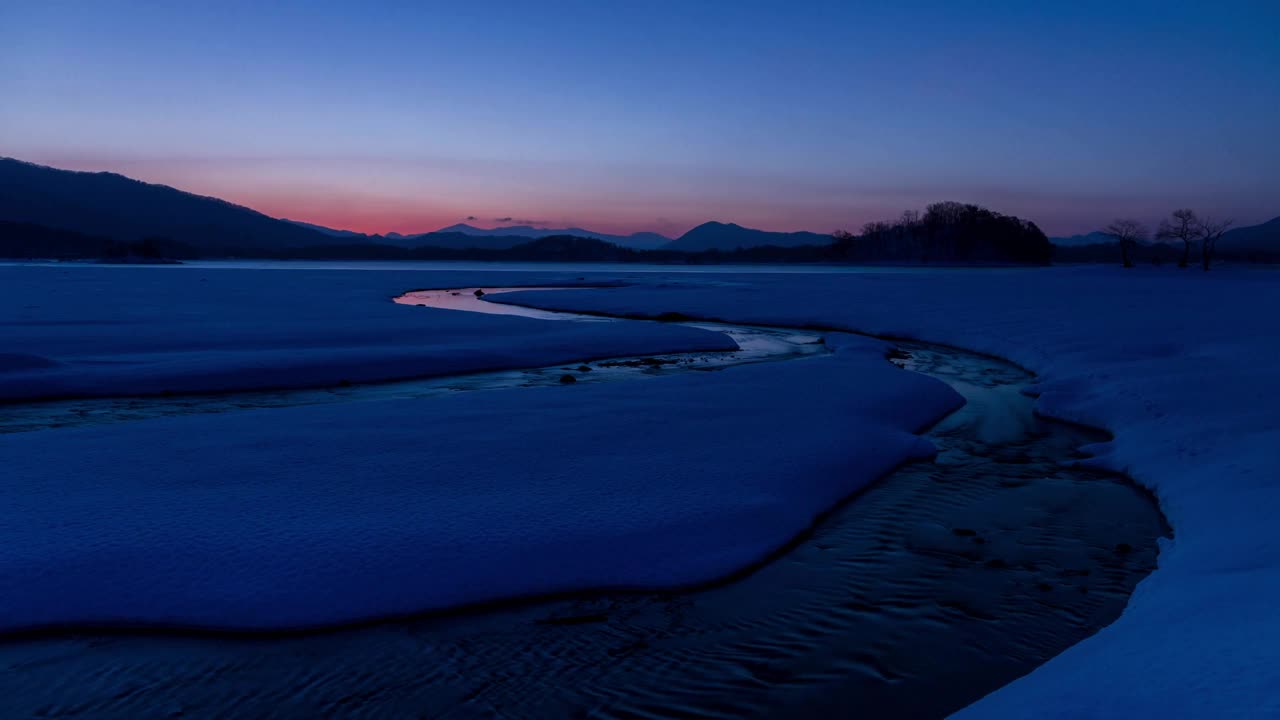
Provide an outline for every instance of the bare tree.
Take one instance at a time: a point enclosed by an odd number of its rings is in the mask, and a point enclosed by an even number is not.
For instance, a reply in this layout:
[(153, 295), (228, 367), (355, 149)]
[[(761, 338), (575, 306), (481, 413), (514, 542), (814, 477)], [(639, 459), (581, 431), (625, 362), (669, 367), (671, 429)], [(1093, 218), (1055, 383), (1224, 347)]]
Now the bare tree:
[(1192, 209), (1184, 208), (1173, 211), (1170, 220), (1161, 221), (1156, 237), (1162, 240), (1180, 240), (1183, 244), (1183, 253), (1179, 262), (1179, 268), (1188, 268), (1192, 246), (1200, 236), (1199, 219)]
[(1209, 271), (1218, 240), (1234, 224), (1231, 219), (1221, 220), (1205, 217), (1198, 220), (1196, 227), (1198, 236), (1201, 242), (1202, 254), (1202, 266), (1204, 271)]
[(1137, 246), (1138, 241), (1146, 239), (1148, 235), (1146, 228), (1139, 221), (1131, 219), (1117, 219), (1101, 231), (1105, 235), (1117, 241), (1120, 247), (1122, 255), (1123, 267), (1130, 268), (1134, 266), (1131, 255), (1132, 249)]

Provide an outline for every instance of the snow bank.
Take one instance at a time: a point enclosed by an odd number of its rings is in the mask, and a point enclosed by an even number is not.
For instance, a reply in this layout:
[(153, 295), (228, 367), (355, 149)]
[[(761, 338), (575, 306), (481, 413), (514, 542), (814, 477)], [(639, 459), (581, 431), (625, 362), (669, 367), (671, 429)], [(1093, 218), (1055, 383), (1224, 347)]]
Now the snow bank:
[(1121, 619), (1025, 677), (958, 714), (959, 718), (1280, 717), (1280, 538), (1273, 527), (1280, 512), (1280, 317), (1280, 273), (1268, 270), (1179, 271), (1174, 269), (1067, 268), (1063, 269), (888, 271), (841, 275), (749, 275), (650, 280), (626, 289), (572, 293), (522, 293), (501, 298), (546, 308), (611, 312), (675, 312), (747, 322), (836, 327), (942, 342), (1006, 357), (1040, 373), (1040, 412), (1113, 430), (1115, 441), (1094, 448), (1097, 464), (1127, 473), (1154, 491), (1176, 534), (1159, 558), (1160, 568), (1140, 585)]
[[(256, 627), (333, 622), (507, 595), (597, 585), (668, 584), (706, 578), (766, 553), (838, 498), (889, 466), (927, 449), (909, 433), (955, 400), (933, 382), (888, 367), (873, 344), (857, 341), (830, 357), (645, 381), (189, 417), (0, 437), (6, 494), (0, 517), (0, 619), (7, 628), (62, 622), (144, 622)], [(1041, 411), (1114, 430), (1116, 441), (1093, 448), (1099, 464), (1128, 473), (1155, 492), (1177, 535), (1118, 622), (958, 715), (964, 718), (1261, 717), (1280, 715), (1280, 541), (1271, 526), (1280, 510), (1280, 313), (1280, 275), (1267, 271), (1090, 268), (793, 274), (633, 275), (628, 288), (498, 297), (556, 309), (689, 314), (758, 323), (841, 327), (948, 343), (1008, 357), (1040, 373)], [(242, 348), (248, 359), (228, 378), (255, 377), (256, 367), (303, 367), (310, 382), (348, 379), (333, 357), (356, 350), (384, 359), (404, 350), (430, 370), (461, 354), (509, 364), (561, 362), (585, 348), (620, 354), (609, 326), (470, 316), (456, 320), (387, 301), (410, 288), (510, 284), (511, 274), (384, 272), (203, 270), (196, 268), (0, 268), (0, 376), (4, 394), (117, 365), (133, 364), (97, 382), (143, 383), (169, 360), (195, 363), (182, 382), (230, 367), (217, 349)], [(519, 273), (524, 284), (564, 284), (583, 273)], [(703, 342), (701, 336), (663, 335), (663, 340)]]
[(573, 283), (561, 273), (512, 273), (233, 269), (227, 268), (46, 266), (0, 266), (0, 400), (87, 396), (202, 392), (319, 386), (550, 365), (568, 361), (681, 351), (735, 349), (735, 344), (720, 333), (660, 324), (552, 323), (513, 317), (481, 316), (397, 305), (389, 300), (409, 289), (457, 285)]
[(0, 436), (0, 467), (5, 467), (5, 500), (0, 514), (0, 630), (69, 624), (181, 625), (226, 628), (282, 628), (354, 621), (521, 595), (606, 587), (669, 587), (710, 580), (763, 558), (812, 523), (816, 515), (906, 459), (930, 455), (932, 444), (912, 433), (959, 405), (959, 396), (936, 380), (897, 369), (884, 361), (884, 343), (833, 336), (834, 353), (807, 359), (656, 378), (638, 383), (607, 383), (467, 393), (424, 400), (377, 401), (173, 418)]

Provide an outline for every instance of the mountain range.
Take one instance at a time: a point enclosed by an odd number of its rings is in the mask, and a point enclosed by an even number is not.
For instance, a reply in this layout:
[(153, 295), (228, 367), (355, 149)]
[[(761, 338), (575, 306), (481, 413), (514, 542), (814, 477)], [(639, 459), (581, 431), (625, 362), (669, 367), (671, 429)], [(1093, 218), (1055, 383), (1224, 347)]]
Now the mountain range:
[(1227, 231), (1219, 241), (1219, 247), (1244, 250), (1262, 250), (1275, 251), (1280, 250), (1280, 216), (1258, 225), (1242, 227)]
[(616, 235), (597, 232), (576, 227), (562, 228), (538, 228), (527, 225), (506, 226), (489, 229), (478, 228), (464, 223), (452, 225), (435, 231), (437, 233), (457, 233), (477, 237), (511, 236), (532, 239), (563, 235), (591, 238), (633, 249), (644, 250), (661, 248), (672, 242), (671, 238), (653, 232), (640, 232), (627, 235)]
[(809, 245), (830, 245), (833, 241), (833, 236), (807, 232), (772, 232), (748, 228), (732, 223), (725, 223), (712, 221), (700, 225), (690, 230), (679, 238), (665, 245), (662, 249), (695, 252), (710, 250), (730, 251), (738, 249), (764, 246), (795, 247)]
[(36, 225), (132, 243), (148, 237), (171, 239), (207, 253), (234, 253), (238, 250), (259, 249), (278, 250), (297, 247), (368, 242), (409, 248), (424, 245), (457, 248), (505, 249), (542, 237), (566, 235), (590, 238), (637, 250), (662, 249), (693, 251), (715, 249), (724, 251), (767, 245), (790, 247), (807, 244), (828, 244), (831, 237), (810, 233), (778, 233), (744, 228), (735, 224), (705, 223), (674, 240), (651, 231), (618, 236), (577, 227), (547, 228), (519, 225), (485, 229), (462, 223), (426, 233), (373, 235), (331, 228), (302, 221), (273, 218), (250, 208), (109, 172), (87, 172), (63, 170), (9, 158), (0, 158), (0, 219), (16, 225)]
[[(162, 247), (182, 247), (207, 256), (223, 256), (252, 251), (270, 251), (279, 255), (295, 248), (330, 246), (389, 245), (408, 249), (425, 246), (459, 250), (507, 250), (541, 238), (566, 235), (598, 240), (633, 250), (657, 249), (693, 253), (714, 250), (723, 252), (772, 246), (786, 248), (832, 245), (832, 236), (809, 232), (769, 232), (721, 222), (705, 222), (673, 240), (656, 233), (615, 235), (578, 228), (543, 228), (521, 225), (485, 229), (463, 223), (420, 234), (370, 235), (292, 220), (278, 219), (236, 204), (130, 178), (115, 173), (68, 171), (0, 156), (0, 231), (14, 237), (21, 231), (26, 249), (38, 238), (58, 238), (58, 243), (73, 243), (66, 232), (89, 236), (92, 240), (76, 239), (74, 243), (97, 246), (104, 242), (135, 243), (148, 239)], [(1237, 228), (1224, 235), (1219, 245), (1222, 250), (1262, 250), (1274, 253), (1280, 246), (1280, 217), (1259, 225)], [(1108, 242), (1099, 232), (1051, 240), (1061, 246), (1080, 246)], [(37, 232), (36, 227), (64, 233)]]
[(332, 243), (337, 240), (331, 236), (270, 217), (257, 211), (217, 199), (184, 192), (167, 186), (142, 182), (115, 173), (66, 171), (7, 158), (0, 158), (0, 220), (42, 226), (130, 242), (149, 237), (161, 237), (181, 242), (206, 252), (228, 252), (247, 247), (275, 249)]
[[(319, 225), (297, 220), (293, 220), (286, 218), (281, 218), (282, 221), (322, 233), (331, 237), (353, 239), (368, 237), (366, 234), (354, 231), (334, 229)], [(392, 232), (392, 235), (399, 235)]]
[[(1237, 228), (1227, 231), (1219, 241), (1218, 246), (1221, 250), (1240, 252), (1257, 251), (1280, 252), (1280, 216), (1260, 224)], [(1100, 231), (1064, 237), (1054, 237), (1049, 240), (1058, 247), (1081, 247), (1093, 245), (1110, 245), (1116, 243), (1113, 238)]]
[[(727, 252), (739, 249), (765, 246), (792, 247), (807, 245), (826, 245), (832, 242), (832, 236), (806, 232), (774, 232), (753, 229), (730, 223), (707, 222), (692, 229), (676, 239), (650, 232), (617, 235), (598, 232), (578, 227), (556, 228), (540, 228), (528, 225), (503, 226), (487, 229), (463, 223), (448, 226), (432, 232), (403, 235), (398, 233), (366, 236), (347, 230), (338, 230), (299, 221), (289, 221), (340, 238), (354, 238), (365, 237), (401, 247), (413, 247), (425, 244), (438, 245), (437, 239), (445, 235), (459, 235), (478, 238), (472, 246), (500, 249), (520, 244), (511, 239), (526, 240), (557, 236), (573, 236), (599, 240), (634, 250), (652, 250), (656, 249), (692, 252), (715, 250)], [(504, 239), (500, 242), (480, 242), (479, 238)]]

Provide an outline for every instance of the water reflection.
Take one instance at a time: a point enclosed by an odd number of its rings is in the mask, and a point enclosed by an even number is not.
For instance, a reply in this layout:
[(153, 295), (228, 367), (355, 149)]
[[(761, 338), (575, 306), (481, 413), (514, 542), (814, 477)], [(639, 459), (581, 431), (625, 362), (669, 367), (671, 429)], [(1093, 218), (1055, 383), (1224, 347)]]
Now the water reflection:
[(486, 314), (509, 315), (548, 320), (567, 320), (593, 322), (612, 322), (616, 319), (550, 311), (517, 305), (484, 301), (483, 296), (533, 290), (574, 290), (589, 289), (581, 287), (533, 286), (489, 288), (473, 287), (446, 289), (432, 289), (411, 291), (394, 299), (396, 303), (448, 310), (474, 312)]
[[(181, 415), (231, 412), (240, 410), (372, 400), (424, 398), (447, 393), (562, 384), (567, 374), (577, 383), (598, 383), (660, 376), (689, 371), (709, 371), (742, 364), (785, 360), (826, 353), (820, 334), (783, 329), (690, 322), (683, 324), (728, 334), (740, 347), (737, 351), (680, 353), (612, 358), (606, 360), (514, 370), (490, 371), (389, 382), (346, 385), (338, 387), (212, 394), (75, 399), (8, 405), (0, 415), (0, 433), (23, 432)], [(482, 297), (525, 290), (562, 290), (582, 288), (540, 287), (461, 288), (412, 291), (395, 299), (397, 303), (441, 309), (525, 317), (543, 320), (586, 322), (646, 322), (556, 312), (486, 301)]]

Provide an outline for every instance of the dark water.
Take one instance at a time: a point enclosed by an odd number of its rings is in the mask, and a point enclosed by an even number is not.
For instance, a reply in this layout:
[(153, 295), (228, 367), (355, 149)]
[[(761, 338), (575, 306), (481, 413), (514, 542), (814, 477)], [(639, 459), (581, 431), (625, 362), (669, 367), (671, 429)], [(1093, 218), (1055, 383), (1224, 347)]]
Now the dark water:
[(1154, 568), (1158, 538), (1169, 532), (1151, 498), (1121, 477), (1074, 466), (1079, 445), (1104, 439), (1098, 432), (1038, 419), (1019, 389), (1029, 377), (1011, 364), (950, 349), (904, 343), (898, 364), (950, 381), (970, 402), (928, 433), (941, 450), (936, 462), (906, 465), (833, 512), (785, 553), (743, 576), (694, 592), (585, 595), (303, 636), (248, 638), (113, 634), (61, 635), (0, 644), (0, 716), (81, 718), (217, 717), (630, 718), (683, 717), (941, 717), (1020, 676), (1118, 617), (1135, 584)]
[[(18, 404), (0, 404), (0, 434), (120, 422), (167, 416), (232, 412), (238, 410), (372, 400), (421, 398), (464, 391), (559, 384), (566, 373), (583, 383), (605, 382), (655, 377), (692, 370), (713, 370), (735, 365), (788, 360), (827, 352), (820, 333), (767, 327), (709, 325), (691, 322), (694, 326), (711, 328), (729, 334), (739, 346), (740, 350), (613, 358), (609, 360), (519, 370), (497, 371), (352, 386), (207, 394), (72, 399)], [(408, 304), (427, 304), (441, 308), (523, 316), (539, 319), (569, 319), (586, 322), (615, 322), (611, 319), (580, 316), (483, 301), (472, 294), (473, 288), (409, 293), (396, 301)]]

